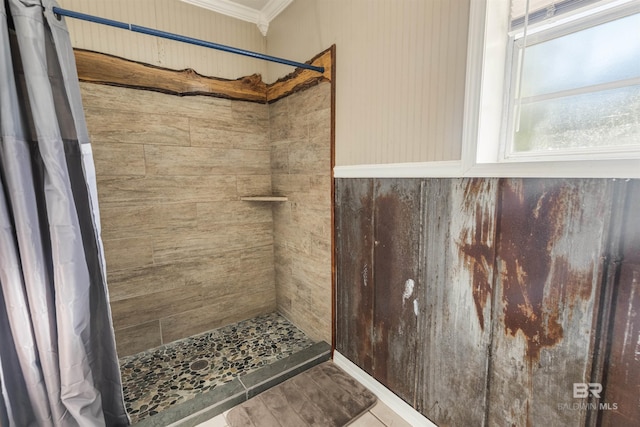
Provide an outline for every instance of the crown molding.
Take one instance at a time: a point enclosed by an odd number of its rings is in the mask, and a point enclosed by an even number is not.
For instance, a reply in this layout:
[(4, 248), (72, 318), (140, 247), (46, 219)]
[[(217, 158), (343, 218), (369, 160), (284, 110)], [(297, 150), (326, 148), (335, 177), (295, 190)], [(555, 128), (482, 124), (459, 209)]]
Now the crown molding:
[(181, 0), (184, 2), (235, 18), (245, 21), (254, 23), (258, 23), (259, 13), (261, 12), (243, 5), (226, 0)]
[(228, 0), (181, 0), (181, 1), (244, 21), (253, 23), (257, 25), (263, 36), (266, 36), (270, 21), (285, 9), (293, 0), (270, 0), (260, 11)]
[(267, 22), (270, 22), (276, 17), (287, 7), (291, 4), (293, 0), (270, 0), (263, 8), (260, 12)]

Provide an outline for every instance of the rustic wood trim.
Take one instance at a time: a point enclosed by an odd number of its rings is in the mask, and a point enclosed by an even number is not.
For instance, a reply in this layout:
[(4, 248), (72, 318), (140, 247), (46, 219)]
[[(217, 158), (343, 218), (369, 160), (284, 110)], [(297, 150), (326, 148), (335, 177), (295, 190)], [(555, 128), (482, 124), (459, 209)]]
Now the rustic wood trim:
[(322, 66), (325, 70), (323, 74), (310, 70), (298, 68), (293, 72), (271, 84), (267, 85), (267, 99), (269, 103), (272, 103), (294, 93), (308, 88), (314, 86), (323, 81), (328, 81), (332, 82), (336, 79), (334, 77), (333, 67), (335, 56), (335, 45), (334, 45), (312, 58), (308, 63), (315, 66)]
[(102, 53), (81, 49), (74, 49), (77, 70), (79, 81), (153, 91), (180, 96), (200, 95), (262, 103), (271, 103), (289, 95), (326, 81), (334, 82), (334, 74), (335, 45), (316, 56), (309, 62), (313, 65), (326, 67), (323, 75), (314, 71), (298, 68), (292, 73), (268, 85), (263, 82), (259, 73), (233, 80), (204, 76), (191, 69), (173, 70)]
[(153, 91), (179, 96), (198, 95), (212, 96), (221, 98), (266, 103), (266, 86), (260, 75), (256, 74), (232, 80), (203, 76), (191, 69), (179, 70), (173, 70), (102, 53), (80, 49), (74, 49), (79, 81)]
[(336, 240), (335, 211), (336, 207), (335, 198), (335, 177), (334, 173), (335, 165), (335, 144), (336, 136), (335, 132), (336, 114), (336, 86), (335, 84), (336, 70), (335, 66), (336, 62), (336, 45), (334, 44), (329, 49), (331, 56), (331, 76), (330, 80), (331, 86), (331, 114), (330, 118), (331, 126), (331, 144), (330, 148), (331, 164), (331, 258), (331, 271), (332, 275), (331, 300), (331, 331), (332, 335), (331, 342), (332, 355), (336, 347), (336, 337), (337, 333), (336, 326), (337, 304), (336, 247)]

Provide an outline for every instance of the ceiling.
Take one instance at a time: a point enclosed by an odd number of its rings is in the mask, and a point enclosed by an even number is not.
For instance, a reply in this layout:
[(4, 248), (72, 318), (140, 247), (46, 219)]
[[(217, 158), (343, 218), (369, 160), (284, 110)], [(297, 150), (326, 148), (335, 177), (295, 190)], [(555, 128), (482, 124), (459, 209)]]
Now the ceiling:
[(268, 0), (230, 0), (230, 1), (258, 10), (258, 11), (263, 9), (268, 2)]
[(294, 0), (181, 0), (181, 1), (238, 19), (254, 23), (257, 25), (263, 35), (266, 36), (270, 22)]

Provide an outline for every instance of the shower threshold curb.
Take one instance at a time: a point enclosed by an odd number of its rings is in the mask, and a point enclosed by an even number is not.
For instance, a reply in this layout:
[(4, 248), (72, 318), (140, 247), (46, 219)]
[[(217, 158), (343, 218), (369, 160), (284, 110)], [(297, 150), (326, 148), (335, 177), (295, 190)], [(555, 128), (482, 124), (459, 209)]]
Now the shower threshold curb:
[(331, 355), (331, 346), (322, 340), (292, 355), (256, 370), (239, 376), (229, 382), (219, 386), (208, 392), (204, 393), (185, 402), (171, 407), (157, 414), (132, 425), (136, 427), (192, 427), (204, 422), (274, 386), (318, 364), (330, 359)]

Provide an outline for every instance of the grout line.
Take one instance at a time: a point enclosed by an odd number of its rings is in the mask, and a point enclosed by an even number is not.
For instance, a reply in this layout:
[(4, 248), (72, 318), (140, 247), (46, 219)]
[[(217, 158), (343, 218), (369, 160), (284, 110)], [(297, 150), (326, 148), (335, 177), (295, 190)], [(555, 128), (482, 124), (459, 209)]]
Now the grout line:
[(240, 376), (236, 377), (244, 389), (245, 399), (245, 401), (249, 400), (249, 390), (246, 385), (242, 382), (242, 380)]
[(371, 411), (371, 409), (367, 411), (370, 414), (382, 424), (386, 427), (389, 427), (382, 419), (376, 416), (376, 414)]

